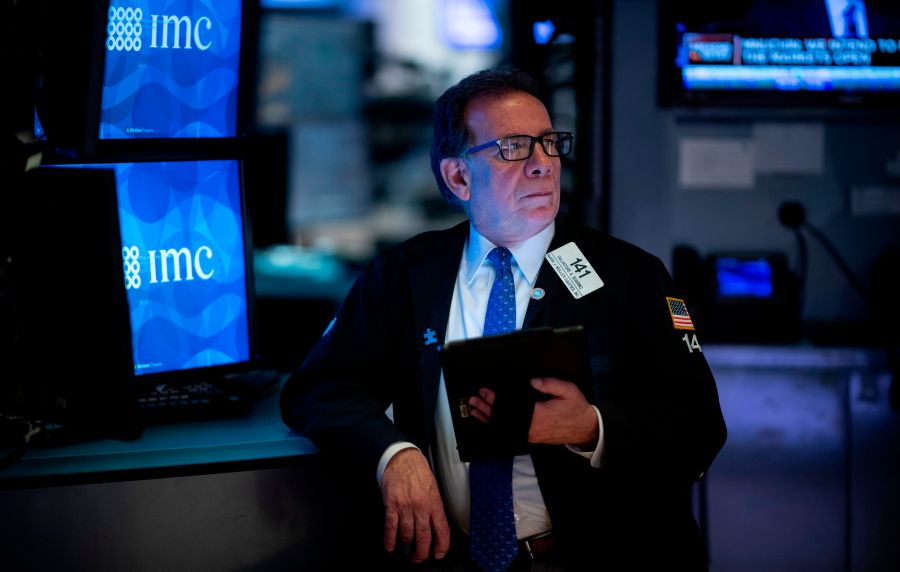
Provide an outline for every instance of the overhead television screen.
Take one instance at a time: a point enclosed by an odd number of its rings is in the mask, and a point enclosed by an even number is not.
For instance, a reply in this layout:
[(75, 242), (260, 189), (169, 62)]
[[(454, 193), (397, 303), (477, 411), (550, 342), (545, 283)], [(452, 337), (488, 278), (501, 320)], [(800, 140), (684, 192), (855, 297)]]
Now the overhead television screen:
[(103, 140), (154, 138), (213, 138), (232, 137), (237, 134), (239, 82), (242, 28), (242, 0), (110, 0), (105, 42), (106, 51), (100, 115), (99, 138)]
[(879, 100), (886, 103), (900, 94), (900, 3), (875, 0), (735, 0), (727, 2), (693, 2), (679, 1), (660, 3), (661, 93), (665, 103), (682, 103), (694, 101), (753, 101), (764, 102), (768, 93), (770, 101), (807, 103), (817, 101), (862, 104)]
[(131, 320), (135, 375), (239, 364), (249, 361), (251, 356), (250, 337), (248, 263), (239, 162), (234, 160), (147, 162), (75, 165), (81, 168), (112, 168), (115, 173), (122, 242), (125, 285)]

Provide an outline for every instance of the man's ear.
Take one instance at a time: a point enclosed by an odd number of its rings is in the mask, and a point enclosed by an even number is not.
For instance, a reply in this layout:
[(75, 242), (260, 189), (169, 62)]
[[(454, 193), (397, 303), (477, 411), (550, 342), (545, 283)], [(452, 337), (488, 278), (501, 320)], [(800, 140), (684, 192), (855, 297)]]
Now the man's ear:
[(470, 179), (469, 174), (468, 167), (464, 160), (460, 158), (445, 158), (441, 160), (440, 169), (444, 182), (453, 194), (461, 201), (468, 201), (471, 195), (469, 183)]

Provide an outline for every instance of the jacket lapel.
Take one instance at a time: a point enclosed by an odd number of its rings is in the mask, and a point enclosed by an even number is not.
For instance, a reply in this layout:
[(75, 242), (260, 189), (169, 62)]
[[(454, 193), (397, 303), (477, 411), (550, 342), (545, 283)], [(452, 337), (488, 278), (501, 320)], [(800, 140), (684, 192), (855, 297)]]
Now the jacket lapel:
[(427, 429), (428, 441), (432, 441), (433, 423), (440, 373), (439, 349), (445, 337), (451, 300), (463, 247), (468, 231), (468, 222), (456, 226), (448, 231), (446, 240), (436, 241), (432, 250), (423, 253), (421, 262), (410, 267), (409, 274), (412, 296), (416, 340), (415, 345), (418, 350), (421, 387), (423, 402), (424, 425)]
[[(569, 293), (546, 258), (542, 263), (535, 284), (535, 288), (543, 289), (544, 295), (540, 300), (530, 299), (527, 307), (522, 329), (527, 328), (538, 314), (551, 305), (553, 299), (560, 295)], [(573, 240), (570, 227), (563, 217), (557, 217), (555, 233), (547, 252), (552, 251), (564, 245)]]

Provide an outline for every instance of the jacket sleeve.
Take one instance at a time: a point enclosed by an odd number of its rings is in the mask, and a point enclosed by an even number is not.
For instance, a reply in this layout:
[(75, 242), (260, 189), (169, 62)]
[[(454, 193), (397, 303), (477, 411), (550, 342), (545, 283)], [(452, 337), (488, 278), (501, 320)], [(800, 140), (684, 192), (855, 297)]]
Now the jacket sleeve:
[(394, 311), (383, 295), (386, 289), (384, 263), (377, 258), (358, 278), (333, 321), (297, 372), (288, 379), (282, 391), (280, 404), (283, 420), (291, 428), (310, 438), (323, 453), (335, 453), (374, 475), (381, 455), (392, 442), (410, 439), (397, 429), (385, 413), (396, 391), (396, 381), (403, 373), (397, 364), (395, 343), (400, 337), (395, 325), (398, 321), (388, 319)]
[(614, 363), (608, 383), (601, 384), (598, 406), (604, 422), (605, 437), (604, 468), (652, 479), (690, 483), (701, 477), (725, 442), (726, 430), (714, 379), (705, 359), (697, 330), (685, 308), (682, 316), (679, 296), (675, 292), (671, 278), (662, 263), (654, 257), (642, 257), (629, 272), (628, 287), (622, 290), (618, 318), (622, 334), (615, 342)]

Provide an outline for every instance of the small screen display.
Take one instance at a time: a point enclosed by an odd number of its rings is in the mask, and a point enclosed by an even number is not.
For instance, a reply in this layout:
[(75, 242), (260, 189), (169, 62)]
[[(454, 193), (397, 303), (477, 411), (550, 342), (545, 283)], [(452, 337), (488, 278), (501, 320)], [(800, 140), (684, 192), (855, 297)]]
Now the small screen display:
[(715, 263), (716, 271), (717, 293), (720, 298), (739, 297), (770, 298), (773, 293), (772, 270), (770, 263), (765, 258), (745, 259), (724, 257), (716, 259)]
[(110, 0), (105, 40), (106, 52), (99, 133), (100, 139), (175, 138), (218, 138), (236, 136), (242, 12), (240, 0)]

